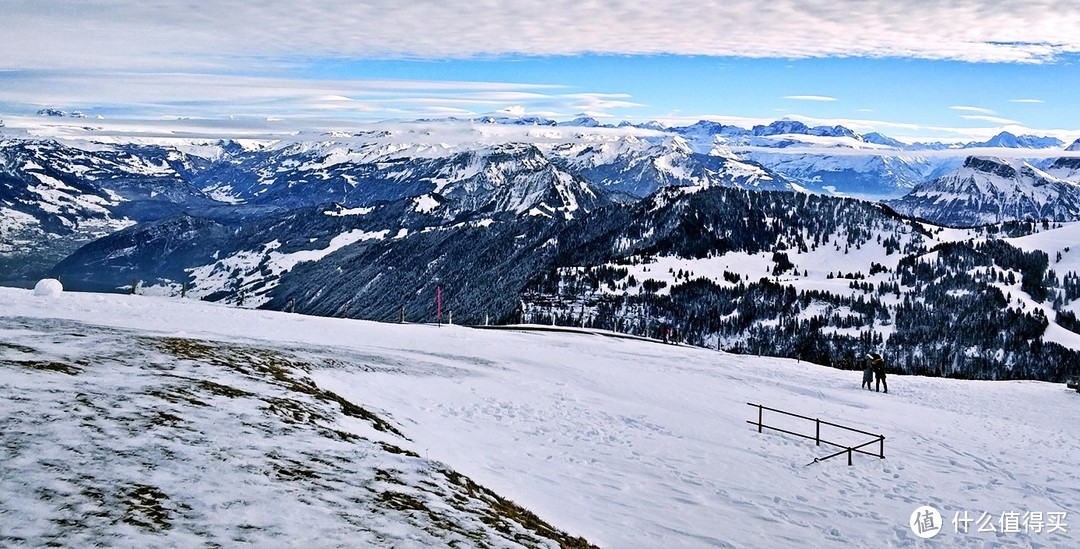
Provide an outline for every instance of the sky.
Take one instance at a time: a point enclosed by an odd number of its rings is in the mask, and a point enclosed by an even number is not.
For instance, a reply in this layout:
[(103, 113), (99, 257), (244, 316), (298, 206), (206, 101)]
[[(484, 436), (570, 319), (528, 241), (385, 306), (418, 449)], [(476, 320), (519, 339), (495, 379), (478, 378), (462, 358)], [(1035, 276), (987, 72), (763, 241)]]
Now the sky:
[(904, 140), (982, 140), (1003, 130), (1064, 137), (1080, 135), (1080, 10), (1066, 1), (960, 0), (935, 6), (921, 0), (828, 0), (615, 2), (590, 0), (417, 0), (405, 3), (394, 0), (266, 0), (261, 2), (152, 0), (0, 1), (0, 117), (30, 116), (46, 106), (108, 119), (225, 119), (286, 121), (314, 128), (344, 123), (500, 114), (541, 116), (563, 121), (585, 114), (609, 123), (658, 121), (675, 126), (707, 118), (746, 127), (786, 117), (816, 124), (842, 124), (862, 133), (876, 131)]

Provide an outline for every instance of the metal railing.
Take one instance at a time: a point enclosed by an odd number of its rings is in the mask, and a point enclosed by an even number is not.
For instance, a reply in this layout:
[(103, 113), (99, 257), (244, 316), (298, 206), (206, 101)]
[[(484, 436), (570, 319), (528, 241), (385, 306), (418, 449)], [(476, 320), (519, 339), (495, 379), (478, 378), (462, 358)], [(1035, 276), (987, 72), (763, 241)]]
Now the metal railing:
[[(813, 418), (753, 403), (746, 404), (758, 408), (758, 421), (746, 420), (752, 425), (756, 425), (760, 434), (766, 428), (786, 434), (814, 440), (818, 446), (825, 444), (841, 448), (838, 452), (822, 457), (814, 459), (809, 465), (847, 453), (849, 466), (853, 465), (852, 456), (856, 452), (884, 459), (884, 436), (822, 420), (818, 418)], [(815, 422), (815, 432), (813, 436), (795, 432), (765, 424), (763, 416), (765, 410), (810, 421)], [(820, 434), (821, 430), (821, 424), (874, 437), (874, 440), (854, 446), (845, 445), (822, 439)], [(878, 453), (869, 452), (861, 449), (874, 444), (879, 444)]]

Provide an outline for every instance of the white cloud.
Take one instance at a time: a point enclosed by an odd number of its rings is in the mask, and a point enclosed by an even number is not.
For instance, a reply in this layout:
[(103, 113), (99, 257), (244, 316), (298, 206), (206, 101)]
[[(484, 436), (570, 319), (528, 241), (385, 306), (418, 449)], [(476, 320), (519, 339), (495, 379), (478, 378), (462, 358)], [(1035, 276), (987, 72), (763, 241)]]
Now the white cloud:
[(950, 106), (949, 108), (953, 110), (978, 113), (988, 115), (997, 114), (993, 110), (986, 108), (970, 106)]
[(499, 82), (462, 82), (403, 80), (324, 80), (247, 76), (227, 76), (210, 74), (105, 72), (95, 74), (67, 71), (7, 71), (3, 77), (4, 85), (0, 87), (0, 106), (9, 105), (16, 112), (31, 112), (41, 107), (56, 106), (88, 112), (146, 117), (165, 116), (219, 117), (231, 115), (249, 115), (281, 117), (309, 117), (331, 112), (341, 115), (375, 119), (413, 115), (426, 116), (445, 115), (462, 116), (495, 111), (512, 106), (521, 106), (533, 114), (560, 117), (589, 112), (605, 115), (610, 110), (632, 109), (643, 106), (624, 93), (567, 93), (561, 86)]
[(793, 100), (806, 101), (829, 102), (837, 101), (837, 98), (833, 97), (816, 95), (793, 95), (789, 96), (785, 96), (784, 99)]
[(1015, 103), (1024, 103), (1035, 104), (1044, 103), (1044, 100), (1039, 99), (1027, 98), (1020, 99), (1012, 99), (1008, 101)]
[(764, 7), (758, 0), (637, 2), (589, 0), (517, 0), (513, 2), (476, 2), (472, 0), (367, 0), (263, 0), (259, 2), (167, 0), (150, 1), (100, 0), (69, 2), (0, 0), (3, 30), (0, 34), (0, 68), (238, 70), (293, 66), (315, 58), (453, 58), (510, 54), (569, 55), (587, 52), (610, 54), (678, 54), (753, 57), (883, 56), (1004, 62), (1039, 62), (1080, 50), (1080, 10), (1069, 9), (1058, 0), (958, 0), (946, 3), (917, 0), (867, 0), (849, 3), (832, 0), (774, 0)]
[(995, 116), (983, 115), (963, 115), (962, 118), (969, 120), (982, 121), (1003, 125), (1020, 124), (1017, 121)]

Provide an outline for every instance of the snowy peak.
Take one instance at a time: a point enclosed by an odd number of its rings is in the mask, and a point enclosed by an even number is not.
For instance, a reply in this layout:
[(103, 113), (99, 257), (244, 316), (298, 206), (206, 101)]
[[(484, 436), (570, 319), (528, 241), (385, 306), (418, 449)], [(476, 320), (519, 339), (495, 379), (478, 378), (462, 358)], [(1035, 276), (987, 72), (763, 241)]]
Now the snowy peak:
[(1019, 175), (1016, 167), (1014, 167), (1010, 161), (998, 158), (969, 156), (966, 160), (962, 168), (971, 171), (1006, 179), (1016, 179)]
[(750, 135), (757, 136), (771, 136), (789, 134), (796, 134), (826, 137), (856, 137), (856, 133), (845, 127), (838, 125), (830, 127), (824, 126), (810, 127), (803, 123), (797, 121), (784, 119), (776, 121), (766, 126), (761, 125), (755, 126), (750, 130)]
[(552, 161), (567, 170), (578, 174), (599, 187), (618, 194), (639, 198), (647, 196), (664, 187), (697, 187), (722, 186), (779, 190), (792, 190), (785, 181), (760, 165), (741, 160), (710, 137), (708, 148), (684, 135), (667, 135), (661, 139), (642, 139), (630, 136), (617, 139), (549, 146), (546, 150)]
[(971, 156), (966, 159), (963, 166), (954, 172), (918, 187), (904, 198), (890, 203), (897, 211), (943, 225), (971, 226), (1025, 219), (1064, 221), (1080, 220), (1080, 185), (1058, 178), (1023, 161)]
[(895, 148), (902, 151), (905, 147), (903, 143), (877, 132), (873, 132), (862, 135), (862, 140), (867, 143), (882, 145)]
[(572, 120), (558, 123), (558, 125), (562, 126), (585, 127), (589, 127), (593, 128), (603, 126), (599, 121), (592, 117), (583, 115)]
[(978, 148), (982, 147), (999, 148), (1024, 148), (1039, 149), (1059, 147), (1064, 144), (1061, 140), (1051, 137), (1043, 137), (1031, 135), (1018, 136), (1006, 131), (1004, 131), (984, 142), (969, 143), (965, 148)]
[(579, 210), (586, 212), (608, 203), (607, 199), (591, 187), (587, 180), (553, 165), (534, 144), (508, 144), (492, 147), (489, 151), (469, 153), (465, 155), (470, 165), (475, 167), (475, 172), (470, 176), (448, 183), (440, 188), (440, 194), (457, 204), (455, 214), (470, 212), (504, 212), (573, 218)]
[(56, 117), (86, 118), (86, 115), (82, 112), (77, 110), (70, 112), (54, 108), (44, 108), (37, 111), (37, 116)]

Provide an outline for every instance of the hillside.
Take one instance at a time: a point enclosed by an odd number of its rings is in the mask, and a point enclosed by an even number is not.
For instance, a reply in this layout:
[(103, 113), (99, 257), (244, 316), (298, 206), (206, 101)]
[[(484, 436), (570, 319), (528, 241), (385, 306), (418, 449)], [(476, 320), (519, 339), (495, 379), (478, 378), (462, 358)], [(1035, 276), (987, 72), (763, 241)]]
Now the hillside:
[(52, 270), (74, 289), (104, 291), (132, 288), (158, 295), (185, 295), (245, 306), (332, 316), (392, 321), (400, 318), (434, 320), (436, 287), (460, 323), (527, 322), (591, 327), (653, 337), (670, 328), (679, 340), (711, 348), (804, 359), (845, 367), (872, 349), (892, 356), (895, 371), (983, 379), (1064, 380), (1066, 365), (1080, 359), (1080, 326), (1071, 310), (1080, 298), (1078, 271), (1055, 261), (1078, 253), (1067, 246), (1024, 252), (1009, 244), (1008, 236), (1070, 229), (1066, 226), (1028, 223), (974, 230), (948, 230), (903, 218), (887, 208), (857, 200), (782, 192), (756, 192), (720, 187), (665, 188), (633, 204), (609, 205), (576, 219), (554, 221), (535, 216), (479, 216), (444, 225), (438, 205), (421, 210), (411, 198), (358, 210), (331, 207), (299, 209), (233, 230), (188, 216), (129, 228), (91, 243)]
[[(0, 479), (1, 506), (0, 529), (7, 544), (29, 539), (140, 544), (358, 542), (379, 546), (430, 546), (467, 536), (468, 544), (508, 546), (507, 537), (525, 533), (504, 514), (489, 527), (492, 498), (462, 480), (465, 476), (598, 546), (771, 547), (918, 547), (908, 521), (916, 507), (933, 504), (947, 521), (935, 542), (952, 547), (1018, 546), (1075, 547), (1080, 482), (1075, 457), (1080, 450), (1080, 425), (1063, 419), (1080, 400), (1060, 384), (1033, 382), (980, 382), (891, 375), (888, 395), (859, 389), (859, 374), (801, 362), (583, 334), (484, 331), (452, 326), (382, 324), (240, 309), (189, 300), (73, 293), (42, 299), (22, 290), (0, 289), (4, 344), (0, 351), (0, 385), (20, 395), (0, 402), (7, 475)], [(745, 421), (756, 418), (755, 402), (885, 435), (885, 459), (856, 454), (850, 467), (842, 457), (810, 464), (833, 450), (778, 433), (759, 433)], [(1004, 514), (1065, 513), (1064, 528), (1001, 530)], [(986, 513), (996, 533), (956, 533), (950, 519), (966, 514), (974, 521)], [(812, 434), (814, 425), (765, 415), (766, 423)], [(821, 436), (847, 445), (864, 441), (823, 425)]]

